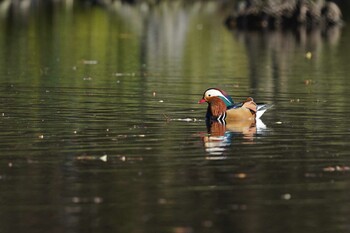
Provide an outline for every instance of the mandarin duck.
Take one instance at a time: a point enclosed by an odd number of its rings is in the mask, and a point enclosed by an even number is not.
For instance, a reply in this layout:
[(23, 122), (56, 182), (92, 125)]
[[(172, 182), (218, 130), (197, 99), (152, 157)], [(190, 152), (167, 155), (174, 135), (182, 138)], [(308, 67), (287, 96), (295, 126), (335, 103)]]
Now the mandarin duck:
[(258, 104), (254, 102), (253, 98), (248, 97), (246, 101), (239, 103), (235, 104), (232, 98), (224, 91), (217, 88), (208, 88), (204, 93), (202, 99), (197, 103), (208, 103), (208, 107), (206, 115), (207, 120), (212, 120), (217, 121), (221, 123), (243, 121), (254, 121), (260, 118), (266, 110), (270, 107), (266, 104)]

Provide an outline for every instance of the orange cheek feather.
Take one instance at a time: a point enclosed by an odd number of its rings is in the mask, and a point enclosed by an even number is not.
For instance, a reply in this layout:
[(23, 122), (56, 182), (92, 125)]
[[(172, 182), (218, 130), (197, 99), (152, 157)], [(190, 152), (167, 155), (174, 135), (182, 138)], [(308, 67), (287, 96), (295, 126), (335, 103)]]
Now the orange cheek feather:
[(218, 97), (212, 97), (208, 99), (208, 102), (210, 106), (211, 112), (214, 117), (217, 117), (225, 113), (227, 109), (225, 103)]

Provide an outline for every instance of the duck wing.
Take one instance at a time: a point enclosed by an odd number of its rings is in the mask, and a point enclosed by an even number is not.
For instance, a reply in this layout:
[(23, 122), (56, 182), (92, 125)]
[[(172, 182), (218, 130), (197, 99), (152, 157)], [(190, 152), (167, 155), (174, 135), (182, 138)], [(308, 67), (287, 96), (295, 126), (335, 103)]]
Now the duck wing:
[(255, 114), (257, 111), (257, 105), (254, 101), (253, 98), (249, 97), (248, 97), (246, 101), (244, 102), (242, 107), (244, 107), (248, 109), (253, 113), (251, 114)]
[(251, 112), (252, 114), (256, 114), (256, 119), (258, 119), (264, 114), (266, 110), (272, 107), (274, 105), (271, 105), (263, 103), (255, 103), (253, 99), (254, 98), (248, 97), (246, 101), (235, 104), (229, 107), (228, 109), (235, 109), (243, 107), (248, 108)]
[(255, 114), (257, 111), (257, 105), (254, 101), (252, 97), (248, 97), (246, 101), (235, 104), (229, 107), (228, 109), (235, 109), (243, 107), (247, 108), (253, 112), (251, 113)]

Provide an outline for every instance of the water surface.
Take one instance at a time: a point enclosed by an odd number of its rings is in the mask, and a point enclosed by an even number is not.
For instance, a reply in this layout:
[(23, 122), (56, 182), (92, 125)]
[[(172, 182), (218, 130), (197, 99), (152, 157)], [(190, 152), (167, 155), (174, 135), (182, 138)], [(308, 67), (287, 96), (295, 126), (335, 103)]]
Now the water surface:
[[(0, 22), (0, 188), (0, 232), (276, 232), (343, 232), (349, 230), (350, 198), (349, 129), (348, 55), (349, 27), (336, 28), (326, 32), (301, 30), (297, 32), (254, 32), (230, 31), (222, 24), (227, 11), (214, 2), (187, 4), (165, 2), (158, 6), (114, 4), (112, 8), (87, 7), (65, 4), (49, 6), (50, 11), (33, 8), (26, 10), (7, 9), (1, 13)], [(204, 120), (206, 106), (197, 104), (204, 90), (213, 86), (223, 88), (238, 102), (252, 95), (257, 102), (265, 102), (273, 105), (255, 126), (217, 125), (208, 130)]]

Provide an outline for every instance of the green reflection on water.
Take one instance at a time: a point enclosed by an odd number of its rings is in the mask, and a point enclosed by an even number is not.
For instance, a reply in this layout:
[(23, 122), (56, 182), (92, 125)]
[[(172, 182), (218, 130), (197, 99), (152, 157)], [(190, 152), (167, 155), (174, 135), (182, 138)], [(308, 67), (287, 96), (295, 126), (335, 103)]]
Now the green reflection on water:
[[(246, 60), (237, 43), (226, 43), (232, 40), (232, 35), (221, 24), (223, 16), (216, 12), (217, 7), (215, 3), (200, 4), (198, 10), (175, 3), (164, 2), (158, 8), (150, 8), (145, 12), (141, 6), (131, 7), (126, 5), (113, 7), (109, 12), (98, 8), (78, 9), (68, 10), (62, 6), (54, 7), (50, 15), (44, 11), (28, 12), (28, 16), (20, 16), (7, 20), (16, 26), (3, 24), (3, 34), (7, 37), (1, 37), (3, 59), (1, 72), (6, 75), (9, 71), (19, 81), (39, 85), (86, 86), (91, 83), (94, 87), (112, 85), (115, 80), (114, 75), (128, 75), (145, 74), (150, 78), (164, 76), (168, 79), (167, 74), (171, 71), (177, 81), (203, 82), (204, 80), (216, 86), (218, 77), (243, 77), (247, 75), (241, 67), (246, 66)], [(83, 77), (93, 77), (98, 76), (93, 82), (84, 82)], [(238, 50), (239, 56), (229, 52)], [(88, 65), (94, 62), (98, 65)], [(174, 80), (168, 80), (167, 84)], [(199, 89), (195, 93), (203, 91)]]

